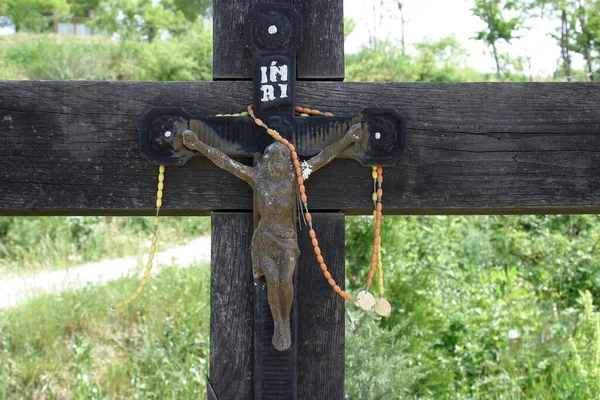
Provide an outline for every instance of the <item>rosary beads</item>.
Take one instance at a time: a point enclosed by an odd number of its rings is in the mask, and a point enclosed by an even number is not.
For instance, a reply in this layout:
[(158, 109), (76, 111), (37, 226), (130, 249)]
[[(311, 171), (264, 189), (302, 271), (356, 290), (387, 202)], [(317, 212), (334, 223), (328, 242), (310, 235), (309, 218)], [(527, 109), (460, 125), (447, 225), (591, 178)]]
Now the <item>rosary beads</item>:
[[(383, 269), (381, 254), (381, 239), (380, 235), (382, 219), (382, 197), (383, 167), (372, 166), (372, 176), (374, 181), (372, 198), (375, 208), (373, 213), (375, 230), (374, 242), (372, 249), (372, 261), (365, 289), (359, 293), (356, 299), (348, 294), (339, 287), (329, 273), (320, 249), (312, 223), (312, 217), (308, 209), (308, 203), (301, 166), (294, 146), (286, 139), (282, 138), (278, 132), (270, 128), (261, 120), (255, 117), (253, 106), (249, 105), (247, 110), (248, 114), (252, 117), (257, 125), (266, 129), (269, 135), (290, 149), (292, 160), (297, 176), (301, 203), (304, 209), (304, 216), (309, 228), (309, 233), (317, 260), (325, 277), (336, 293), (350, 302), (356, 302), (364, 311), (369, 311), (373, 308), (378, 315), (385, 317), (389, 316), (391, 312), (391, 304), (384, 298)], [(296, 106), (295, 111), (302, 116), (333, 116), (332, 113)], [(379, 295), (376, 300), (369, 291), (375, 271), (377, 269)]]
[[(254, 115), (253, 105), (249, 105), (247, 110), (249, 115), (253, 118), (255, 124), (266, 129), (268, 134), (276, 140), (286, 146), (290, 151), (298, 182), (301, 203), (304, 208), (304, 217), (309, 227), (309, 233), (312, 243), (314, 252), (321, 269), (325, 277), (332, 288), (337, 293), (343, 298), (351, 302), (355, 302), (355, 299), (339, 287), (329, 272), (327, 266), (321, 253), (312, 223), (312, 216), (308, 209), (308, 201), (304, 184), (303, 172), (294, 145), (284, 138), (275, 130), (270, 128), (260, 119)], [(326, 115), (316, 110), (311, 110), (307, 108), (296, 107), (296, 112), (300, 111), (306, 115)]]
[(138, 288), (128, 299), (115, 305), (111, 305), (110, 308), (114, 310), (118, 309), (134, 301), (143, 291), (146, 284), (147, 284), (152, 267), (157, 245), (157, 235), (159, 220), (159, 212), (162, 205), (162, 201), (164, 184), (164, 178), (165, 166), (160, 164), (159, 168), (157, 193), (156, 198), (156, 212), (153, 224), (153, 235), (151, 239), (151, 246), (150, 246), (148, 262), (142, 279)]
[[(379, 167), (372, 167), (372, 174), (374, 191), (372, 195), (372, 199), (374, 204), (373, 218), (374, 222), (374, 241), (372, 246), (371, 263), (367, 281), (364, 290), (358, 293), (357, 298), (357, 303), (363, 310), (368, 311), (374, 308), (376, 313), (385, 317), (389, 316), (391, 312), (391, 305), (384, 296), (383, 271), (383, 266), (381, 254), (381, 237), (382, 213), (382, 201), (383, 192), (382, 188), (383, 176), (383, 169), (380, 165)], [(378, 295), (377, 300), (369, 291), (372, 285), (372, 281), (375, 274), (377, 270), (378, 280)]]
[[(216, 114), (220, 116), (251, 117), (257, 126), (264, 128), (269, 135), (289, 149), (297, 180), (301, 212), (309, 228), (309, 233), (315, 256), (325, 278), (336, 293), (349, 302), (355, 302), (365, 311), (375, 310), (378, 315), (386, 317), (390, 315), (391, 311), (390, 303), (384, 298), (383, 267), (381, 252), (382, 194), (383, 170), (381, 166), (372, 168), (373, 188), (372, 198), (374, 205), (373, 217), (374, 223), (374, 241), (372, 247), (371, 262), (367, 280), (364, 289), (358, 293), (356, 299), (340, 288), (329, 272), (320, 248), (312, 222), (312, 216), (308, 209), (308, 201), (304, 181), (310, 173), (310, 166), (305, 162), (301, 165), (294, 145), (284, 138), (275, 130), (270, 128), (260, 119), (255, 116), (253, 105), (249, 105), (246, 112), (235, 114)], [(115, 305), (109, 307), (114, 310), (118, 309), (130, 303), (139, 297), (148, 281), (152, 267), (157, 245), (157, 235), (160, 209), (162, 205), (165, 166), (159, 165), (158, 186), (156, 200), (156, 213), (153, 225), (153, 235), (151, 239), (148, 262), (142, 279), (138, 288), (128, 299)], [(333, 116), (332, 113), (296, 106), (294, 111), (301, 116)], [(378, 280), (378, 295), (377, 299), (369, 292), (376, 272)]]

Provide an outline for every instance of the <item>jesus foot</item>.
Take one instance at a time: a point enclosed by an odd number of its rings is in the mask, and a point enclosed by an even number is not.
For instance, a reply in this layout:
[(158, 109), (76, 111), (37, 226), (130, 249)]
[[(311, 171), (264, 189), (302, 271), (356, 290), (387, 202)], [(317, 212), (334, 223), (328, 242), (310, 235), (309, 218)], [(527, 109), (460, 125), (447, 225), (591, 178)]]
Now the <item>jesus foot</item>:
[(277, 351), (284, 351), (288, 349), (291, 345), (291, 336), (289, 327), (282, 329), (276, 326), (273, 334), (272, 343), (274, 347)]

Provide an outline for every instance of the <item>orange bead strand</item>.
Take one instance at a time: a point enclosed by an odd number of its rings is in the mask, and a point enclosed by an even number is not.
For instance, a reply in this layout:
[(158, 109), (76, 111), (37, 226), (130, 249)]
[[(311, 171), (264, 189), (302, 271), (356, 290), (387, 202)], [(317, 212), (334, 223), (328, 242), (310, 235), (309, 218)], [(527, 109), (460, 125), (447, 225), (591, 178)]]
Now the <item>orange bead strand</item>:
[[(343, 298), (350, 302), (355, 302), (354, 298), (339, 287), (336, 282), (332, 277), (324, 261), (315, 232), (312, 226), (312, 216), (308, 211), (308, 199), (306, 192), (302, 170), (298, 156), (294, 145), (284, 138), (275, 130), (267, 127), (261, 119), (257, 118), (254, 114), (254, 109), (253, 105), (249, 105), (247, 109), (248, 115), (253, 118), (256, 125), (265, 128), (268, 134), (276, 140), (286, 146), (290, 150), (292, 162), (294, 166), (299, 188), (300, 198), (305, 210), (304, 217), (309, 226), (309, 235), (312, 242), (314, 253), (325, 278), (336, 293), (337, 293)], [(317, 110), (296, 106), (295, 113), (317, 116), (334, 116), (330, 113), (323, 113)]]

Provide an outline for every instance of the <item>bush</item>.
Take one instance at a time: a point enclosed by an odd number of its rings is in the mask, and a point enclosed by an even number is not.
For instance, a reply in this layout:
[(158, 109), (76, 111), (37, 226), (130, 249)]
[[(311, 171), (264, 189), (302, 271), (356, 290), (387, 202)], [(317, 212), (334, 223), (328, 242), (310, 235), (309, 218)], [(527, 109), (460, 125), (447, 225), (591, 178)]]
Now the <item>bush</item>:
[(152, 43), (131, 41), (116, 42), (104, 37), (79, 38), (75, 36), (50, 34), (46, 35), (22, 34), (10, 35), (10, 40), (0, 40), (0, 79), (57, 80), (156, 80), (161, 81), (184, 80), (210, 80), (212, 76), (212, 34), (202, 23), (197, 22), (186, 33), (163, 40), (156, 40)]
[[(392, 316), (375, 323), (370, 329), (372, 337), (392, 338), (377, 340), (380, 362), (399, 368), (418, 366), (417, 370), (408, 368), (405, 374), (415, 381), (406, 397), (431, 398), (446, 398), (450, 392), (453, 398), (566, 398), (589, 399), (588, 393), (595, 393), (594, 378), (597, 334), (591, 329), (578, 329), (591, 319), (591, 298), (600, 296), (600, 263), (594, 255), (598, 238), (596, 228), (600, 223), (599, 216), (557, 216), (424, 217), (384, 217), (382, 236), (386, 294), (393, 306)], [(373, 234), (371, 218), (363, 217), (347, 218), (347, 248), (348, 288), (354, 293), (363, 287), (369, 263), (368, 257)], [(360, 381), (360, 377), (348, 376), (347, 386), (351, 387)], [(582, 299), (579, 291), (586, 289), (592, 294)], [(401, 343), (392, 350), (385, 350), (390, 343)], [(391, 377), (383, 386), (396, 384)], [(348, 347), (349, 356), (355, 350)]]

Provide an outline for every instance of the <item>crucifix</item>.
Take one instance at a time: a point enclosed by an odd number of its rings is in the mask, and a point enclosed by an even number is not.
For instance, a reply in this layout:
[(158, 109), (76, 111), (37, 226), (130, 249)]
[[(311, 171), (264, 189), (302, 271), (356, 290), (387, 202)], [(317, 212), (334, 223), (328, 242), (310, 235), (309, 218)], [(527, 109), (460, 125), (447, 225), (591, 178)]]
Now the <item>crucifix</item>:
[[(205, 155), (218, 166), (230, 172), (250, 185), (255, 192), (255, 206), (259, 221), (253, 235), (251, 250), (253, 277), (256, 282), (266, 277), (268, 300), (274, 324), (274, 329), (272, 342), (275, 349), (279, 351), (289, 350), (291, 344), (290, 317), (294, 294), (293, 279), (297, 259), (300, 253), (296, 233), (297, 217), (297, 177), (290, 161), (290, 150), (278, 141), (269, 145), (255, 167), (248, 167), (230, 158), (224, 153), (201, 142), (191, 130), (177, 133), (182, 135), (185, 146)], [(325, 165), (349, 145), (359, 140), (360, 125), (356, 125), (339, 141), (323, 150), (307, 162), (313, 172)]]
[[(284, 0), (276, 2), (296, 5), (287, 21), (295, 21), (294, 12), (302, 15), (302, 45), (291, 39), (297, 50), (257, 51), (246, 21), (257, 1), (219, 0), (214, 3), (214, 39), (213, 72), (216, 82), (172, 82), (0, 81), (0, 215), (152, 215), (155, 211), (153, 195), (156, 185), (153, 165), (140, 156), (140, 132), (155, 139), (143, 142), (155, 162), (167, 164), (162, 215), (212, 215), (212, 233), (209, 397), (218, 400), (262, 398), (344, 399), (344, 303), (325, 280), (313, 257), (310, 238), (304, 229), (298, 236), (300, 252), (295, 270), (294, 302), (290, 315), (290, 349), (278, 352), (273, 345), (273, 322), (265, 280), (253, 280), (251, 249), (255, 225), (253, 215), (254, 193), (249, 185), (184, 145), (183, 136), (173, 133), (191, 130), (200, 141), (253, 168), (252, 160), (274, 142), (251, 118), (207, 116), (243, 110), (253, 102), (256, 115), (295, 144), (302, 158), (308, 160), (343, 138), (354, 124), (360, 124), (362, 136), (306, 181), (313, 221), (329, 270), (343, 288), (344, 264), (344, 215), (369, 215), (372, 211), (369, 165), (391, 165), (404, 151), (403, 139), (388, 142), (401, 145), (392, 159), (381, 156), (388, 151), (385, 132), (403, 132), (404, 123), (411, 142), (404, 157), (386, 170), (385, 214), (477, 214), (598, 213), (600, 126), (600, 83), (340, 83), (344, 76), (342, 0)], [(335, 113), (336, 117), (293, 117), (293, 102), (268, 107), (284, 99), (295, 94), (297, 102)], [(266, 38), (277, 37), (281, 25), (266, 20), (262, 29), (278, 31)], [(367, 107), (382, 106), (388, 110)]]
[[(303, 167), (311, 173), (320, 169), (339, 156), (355, 159), (365, 166), (393, 166), (406, 150), (406, 123), (394, 110), (382, 108), (365, 109), (359, 115), (350, 117), (334, 117), (329, 113), (307, 111), (320, 117), (312, 118), (296, 105), (296, 53), (302, 42), (302, 18), (292, 5), (263, 3), (255, 5), (245, 20), (245, 31), (252, 54), (253, 104), (244, 115), (192, 118), (185, 110), (178, 108), (152, 108), (143, 119), (140, 132), (140, 150), (143, 156), (156, 164), (181, 166), (197, 154), (205, 156), (216, 165), (248, 183), (254, 191), (254, 230), (251, 243), (252, 274), (256, 286), (264, 288), (255, 294), (255, 398), (269, 398), (275, 394), (287, 399), (296, 399), (296, 358), (295, 335), (296, 315), (292, 311), (294, 300), (294, 275), (300, 251), (296, 230), (300, 220), (296, 209), (305, 207), (312, 242), (318, 244), (308, 208), (303, 176), (298, 157), (304, 155)], [(343, 298), (354, 300), (335, 281), (327, 270), (319, 247), (315, 244), (318, 259), (330, 283)], [(233, 158), (253, 156), (254, 166), (248, 166)], [(286, 354), (277, 354), (265, 344), (265, 336), (270, 336), (273, 349)], [(265, 289), (270, 316), (264, 312)], [(270, 375), (267, 370), (270, 364), (277, 366)], [(294, 117), (295, 111), (302, 116)], [(364, 295), (372, 296), (365, 290)]]

